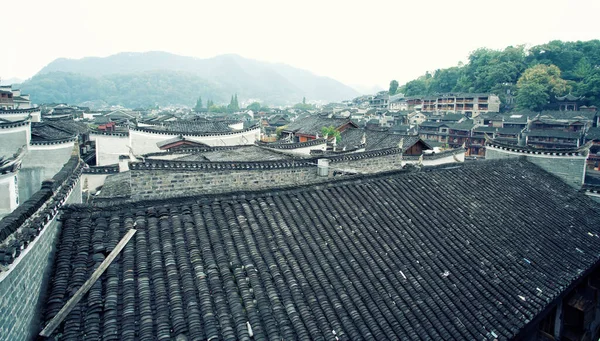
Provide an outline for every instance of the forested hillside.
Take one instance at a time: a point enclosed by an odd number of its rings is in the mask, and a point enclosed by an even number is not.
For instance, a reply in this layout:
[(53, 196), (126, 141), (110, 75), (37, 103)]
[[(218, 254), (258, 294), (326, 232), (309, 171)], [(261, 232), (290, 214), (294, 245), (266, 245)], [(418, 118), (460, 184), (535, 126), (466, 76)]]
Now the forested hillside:
[(238, 93), (241, 101), (250, 99), (274, 105), (298, 103), (304, 96), (312, 101), (338, 101), (355, 97), (359, 94), (353, 89), (333, 79), (315, 75), (308, 71), (281, 64), (268, 63), (245, 58), (237, 55), (223, 55), (207, 59), (180, 56), (164, 52), (147, 52), (145, 53), (122, 53), (103, 58), (91, 57), (76, 60), (59, 58), (45, 67), (35, 76), (20, 86), (24, 91), (31, 94), (35, 103), (64, 102), (76, 104), (89, 101), (101, 101), (108, 104), (118, 104), (126, 106), (169, 105), (183, 105), (192, 106), (199, 96), (216, 104), (228, 103), (231, 94)]
[(218, 85), (191, 74), (173, 71), (148, 71), (130, 74), (117, 74), (94, 77), (68, 72), (54, 72), (37, 75), (21, 85), (22, 90), (31, 94), (35, 103), (63, 103), (78, 104), (91, 102), (97, 105), (108, 104), (117, 104), (132, 108), (158, 105), (162, 106), (171, 105), (192, 105), (200, 93), (206, 98), (211, 98), (216, 102), (224, 102), (228, 100), (228, 94)]
[(553, 102), (555, 97), (569, 93), (579, 96), (585, 96), (586, 104), (600, 106), (600, 40), (571, 42), (554, 41), (527, 49), (523, 46), (510, 46), (502, 50), (479, 49), (471, 53), (467, 64), (449, 68), (436, 70), (432, 73), (428, 73), (399, 87), (396, 91), (407, 96), (424, 95), (432, 95), (437, 93), (456, 92), (494, 93), (499, 95), (502, 101), (506, 103), (507, 96), (513, 98), (517, 108), (535, 110), (540, 110), (546, 105)]

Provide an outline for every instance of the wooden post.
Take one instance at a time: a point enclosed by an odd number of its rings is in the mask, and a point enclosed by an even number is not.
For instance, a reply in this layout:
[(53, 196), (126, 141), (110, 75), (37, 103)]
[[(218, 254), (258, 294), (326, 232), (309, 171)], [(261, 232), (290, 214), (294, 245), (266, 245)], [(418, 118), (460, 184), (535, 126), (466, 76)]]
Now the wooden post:
[(554, 336), (555, 340), (560, 340), (562, 335), (563, 329), (563, 304), (562, 299), (558, 304), (556, 308), (555, 320), (554, 327)]
[(45, 337), (49, 337), (81, 299), (89, 290), (100, 277), (136, 232), (138, 230), (130, 229), (112, 251), (106, 259), (102, 262), (100, 266), (92, 275), (78, 290), (69, 300), (57, 314), (40, 333), (39, 335)]

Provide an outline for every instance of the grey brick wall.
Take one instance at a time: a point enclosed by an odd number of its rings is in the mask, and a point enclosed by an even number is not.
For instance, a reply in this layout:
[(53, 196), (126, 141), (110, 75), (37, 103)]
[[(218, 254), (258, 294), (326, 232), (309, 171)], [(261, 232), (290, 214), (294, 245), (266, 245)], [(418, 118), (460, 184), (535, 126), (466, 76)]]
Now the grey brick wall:
[[(317, 176), (317, 165), (313, 167), (307, 167), (253, 170), (178, 170), (174, 169), (160, 170), (131, 170), (131, 191), (132, 199), (153, 199), (202, 194), (210, 194), (234, 191), (259, 190), (277, 187), (308, 184), (322, 182), (328, 179)], [(361, 173), (373, 173), (401, 168), (401, 154), (396, 154), (388, 155), (358, 160), (353, 160), (330, 163), (332, 169), (352, 170)], [(334, 172), (330, 170), (330, 177)]]
[[(9, 271), (0, 273), (0, 340), (32, 340), (41, 330), (41, 314), (52, 267), (57, 237), (60, 231), (60, 224), (55, 217), (44, 229), (36, 239), (12, 265)], [(81, 187), (78, 183), (66, 202), (71, 203), (81, 202)]]
[(485, 158), (490, 160), (495, 159), (502, 159), (517, 158), (520, 156), (512, 154), (506, 153), (505, 153), (490, 149), (491, 148), (486, 148), (486, 151)]
[(517, 155), (489, 149), (486, 150), (486, 159), (503, 159), (519, 157), (524, 157), (529, 161), (550, 173), (554, 174), (566, 183), (577, 189), (581, 188), (583, 180), (583, 173), (586, 166), (584, 157), (552, 157)]

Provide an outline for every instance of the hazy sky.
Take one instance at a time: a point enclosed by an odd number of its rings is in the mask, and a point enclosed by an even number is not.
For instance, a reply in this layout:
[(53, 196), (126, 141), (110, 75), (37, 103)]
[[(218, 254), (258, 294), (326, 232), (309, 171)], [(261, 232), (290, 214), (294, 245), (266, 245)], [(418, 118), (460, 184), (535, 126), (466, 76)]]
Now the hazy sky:
[(204, 58), (226, 53), (233, 53), (259, 60), (284, 63), (337, 79), (347, 84), (376, 85), (387, 87), (391, 79), (397, 79), (401, 84), (430, 70), (456, 65), (460, 61), (465, 61), (470, 51), (480, 47), (498, 48), (521, 44), (533, 45), (555, 40), (581, 40), (600, 39), (598, 20), (600, 0), (542, 1), (518, 0), (488, 1), (476, 0), (434, 1), (429, 0), (398, 1), (310, 0), (296, 1), (274, 0), (229, 1), (225, 0), (205, 1), (53, 0), (25, 1), (3, 1), (0, 19), (3, 33), (0, 51), (0, 77), (5, 79), (13, 77), (28, 78), (58, 57), (77, 58), (88, 56), (104, 56), (127, 51), (139, 52), (157, 50)]

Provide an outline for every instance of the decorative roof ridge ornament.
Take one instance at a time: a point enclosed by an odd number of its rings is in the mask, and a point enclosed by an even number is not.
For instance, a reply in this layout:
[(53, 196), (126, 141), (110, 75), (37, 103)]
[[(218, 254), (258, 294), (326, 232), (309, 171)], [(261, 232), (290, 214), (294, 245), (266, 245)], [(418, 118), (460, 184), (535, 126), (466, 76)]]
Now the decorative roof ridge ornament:
[(402, 137), (399, 142), (398, 147), (401, 150), (403, 150), (404, 144), (404, 137)]
[(366, 134), (364, 131), (361, 139), (361, 145), (365, 145), (366, 143)]

